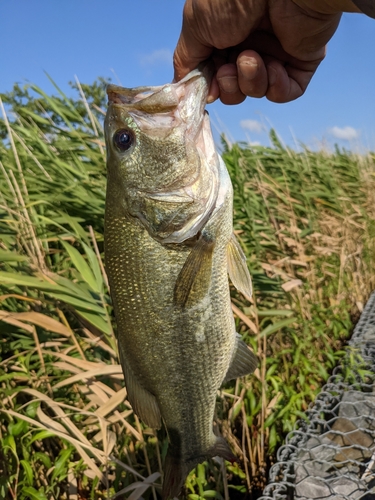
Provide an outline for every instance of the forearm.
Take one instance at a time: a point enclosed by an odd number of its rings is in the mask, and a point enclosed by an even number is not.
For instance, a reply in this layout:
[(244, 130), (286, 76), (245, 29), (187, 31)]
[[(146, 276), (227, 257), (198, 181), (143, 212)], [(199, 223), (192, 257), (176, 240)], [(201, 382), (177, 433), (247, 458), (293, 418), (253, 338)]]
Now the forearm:
[(375, 0), (317, 0), (293, 0), (293, 2), (299, 6), (307, 11), (313, 11), (318, 12), (322, 14), (334, 14), (344, 12), (348, 12), (361, 13), (366, 11), (359, 8), (363, 5), (365, 10), (366, 5), (369, 5), (375, 2)]
[(355, 3), (363, 13), (370, 17), (375, 18), (375, 1), (373, 0), (353, 0), (353, 3)]

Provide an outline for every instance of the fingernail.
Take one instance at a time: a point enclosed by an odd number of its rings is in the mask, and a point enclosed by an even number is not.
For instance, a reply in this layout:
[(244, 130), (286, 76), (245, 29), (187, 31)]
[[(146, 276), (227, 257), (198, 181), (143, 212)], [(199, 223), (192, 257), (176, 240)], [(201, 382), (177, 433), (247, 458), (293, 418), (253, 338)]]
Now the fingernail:
[(207, 98), (206, 102), (208, 103), (206, 104), (210, 104), (214, 102), (215, 101), (215, 97), (212, 95), (208, 95)]
[(258, 71), (258, 64), (255, 58), (245, 57), (247, 58), (242, 58), (239, 63), (239, 70), (244, 78), (248, 79), (249, 80), (253, 79), (256, 75)]
[(268, 66), (267, 71), (268, 69), (268, 76), (269, 86), (270, 86), (274, 85), (277, 79), (277, 71), (272, 66)]
[(237, 92), (238, 90), (238, 86), (237, 77), (234, 76), (230, 77), (231, 76), (227, 76), (225, 77), (219, 78), (217, 79), (220, 87), (223, 92), (231, 94)]

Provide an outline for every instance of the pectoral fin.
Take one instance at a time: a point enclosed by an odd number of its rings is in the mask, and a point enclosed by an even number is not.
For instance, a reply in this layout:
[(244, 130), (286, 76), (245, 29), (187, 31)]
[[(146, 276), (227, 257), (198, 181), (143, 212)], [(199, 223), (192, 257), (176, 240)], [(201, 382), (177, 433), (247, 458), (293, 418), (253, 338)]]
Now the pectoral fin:
[(193, 305), (203, 298), (206, 294), (210, 285), (212, 269), (212, 259), (214, 246), (214, 242), (203, 235), (201, 235), (185, 262), (185, 263), (178, 276), (174, 291), (174, 303), (182, 308), (188, 305)]
[(257, 367), (258, 363), (258, 358), (250, 349), (238, 334), (237, 341), (236, 350), (230, 366), (227, 373), (223, 383), (228, 381), (248, 374), (254, 372)]
[(248, 297), (252, 297), (252, 286), (251, 277), (246, 262), (246, 258), (234, 234), (232, 236), (227, 246), (227, 263), (229, 276), (234, 286), (244, 295)]
[(128, 399), (132, 407), (135, 414), (148, 426), (154, 429), (161, 429), (161, 417), (159, 407), (157, 402), (155, 396), (141, 386), (135, 376), (129, 365), (124, 358), (124, 356), (121, 356), (121, 363), (124, 371), (125, 383), (128, 395)]

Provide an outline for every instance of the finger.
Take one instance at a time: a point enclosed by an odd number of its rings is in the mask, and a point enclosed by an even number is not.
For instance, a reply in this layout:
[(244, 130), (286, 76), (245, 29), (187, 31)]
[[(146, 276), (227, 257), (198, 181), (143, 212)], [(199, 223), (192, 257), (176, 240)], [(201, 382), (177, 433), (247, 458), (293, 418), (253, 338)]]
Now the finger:
[(174, 69), (174, 80), (178, 81), (199, 65), (199, 63), (207, 59), (211, 54), (213, 50), (213, 46), (209, 44), (204, 44), (199, 38), (197, 34), (197, 22), (193, 4), (193, 2), (186, 1), (183, 14), (183, 23), (179, 39), (175, 50), (173, 59)]
[(234, 104), (238, 104), (244, 101), (246, 97), (241, 91), (238, 84), (238, 77), (237, 68), (235, 64), (224, 64), (219, 68), (217, 72), (216, 77), (220, 91), (220, 98), (223, 103), (230, 105)]
[(274, 60), (267, 64), (268, 84), (268, 89), (266, 93), (267, 99), (273, 102), (284, 103), (297, 99), (303, 95), (315, 72), (319, 64), (319, 62), (314, 65), (310, 63), (302, 67), (297, 68), (287, 64), (285, 66), (278, 61)]
[(204, 45), (194, 38), (191, 33), (187, 33), (182, 31), (173, 56), (174, 74), (174, 81), (178, 81), (199, 65), (199, 63), (207, 59), (211, 54), (213, 49)]
[(238, 56), (237, 60), (238, 82), (240, 90), (244, 95), (259, 98), (265, 96), (268, 86), (268, 75), (264, 61), (258, 53), (252, 50), (245, 50)]
[(220, 94), (220, 88), (215, 75), (212, 79), (209, 90), (207, 98), (207, 103), (210, 104), (212, 103), (219, 98)]
[(219, 84), (216, 77), (216, 74), (219, 68), (224, 65), (228, 63), (228, 52), (226, 49), (222, 50), (214, 49), (210, 58), (214, 64), (215, 70), (210, 86), (207, 98), (207, 103), (212, 103), (220, 97), (220, 89)]

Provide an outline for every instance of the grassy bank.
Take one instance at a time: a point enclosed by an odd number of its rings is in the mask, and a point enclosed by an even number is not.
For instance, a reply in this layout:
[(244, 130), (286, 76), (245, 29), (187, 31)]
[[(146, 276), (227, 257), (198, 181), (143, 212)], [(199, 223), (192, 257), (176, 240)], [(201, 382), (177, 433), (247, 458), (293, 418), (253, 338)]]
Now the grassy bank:
[[(57, 91), (57, 97), (46, 96), (39, 88), (15, 90), (2, 98), (6, 112), (0, 123), (0, 331), (0, 499), (85, 499), (108, 498), (158, 498), (160, 478), (167, 443), (163, 432), (156, 435), (135, 417), (126, 398), (112, 323), (112, 313), (103, 261), (103, 222), (105, 187), (105, 154), (101, 125), (104, 102), (103, 83), (79, 87), (77, 99), (69, 99)], [(204, 498), (256, 498), (264, 484), (266, 474), (285, 435), (303, 413), (342, 356), (343, 348), (355, 321), (375, 284), (375, 160), (375, 155), (359, 156), (337, 149), (334, 153), (290, 150), (280, 144), (275, 133), (271, 132), (273, 147), (224, 146), (223, 155), (234, 183), (235, 230), (247, 256), (256, 292), (251, 303), (233, 291), (233, 308), (239, 332), (262, 360), (255, 375), (225, 386), (218, 396), (216, 423), (239, 458), (239, 463), (225, 467), (213, 461), (200, 465), (187, 479), (187, 496), (192, 500)]]

